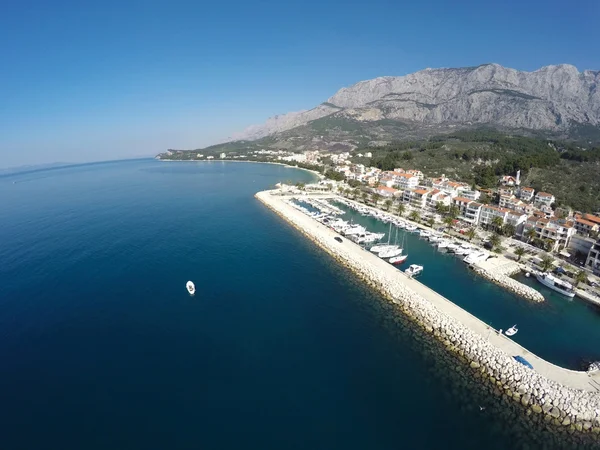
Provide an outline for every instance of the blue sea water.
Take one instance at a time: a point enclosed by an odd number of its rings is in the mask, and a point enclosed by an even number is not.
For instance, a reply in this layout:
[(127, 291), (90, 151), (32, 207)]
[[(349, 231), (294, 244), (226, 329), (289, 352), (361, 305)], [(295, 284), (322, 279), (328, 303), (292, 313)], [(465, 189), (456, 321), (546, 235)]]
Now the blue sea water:
[[(541, 449), (543, 437), (522, 434), (514, 417), (504, 417), (492, 398), (483, 397), (472, 387), (452, 384), (436, 366), (436, 360), (420, 350), (407, 327), (390, 323), (377, 307), (380, 297), (252, 197), (255, 192), (282, 180), (309, 181), (312, 174), (276, 165), (220, 163), (177, 163), (137, 160), (54, 169), (0, 178), (0, 446), (4, 449), (267, 449), (396, 449), (400, 448), (489, 449), (519, 448), (520, 442)], [(197, 294), (191, 298), (185, 289), (187, 279), (196, 282)]]

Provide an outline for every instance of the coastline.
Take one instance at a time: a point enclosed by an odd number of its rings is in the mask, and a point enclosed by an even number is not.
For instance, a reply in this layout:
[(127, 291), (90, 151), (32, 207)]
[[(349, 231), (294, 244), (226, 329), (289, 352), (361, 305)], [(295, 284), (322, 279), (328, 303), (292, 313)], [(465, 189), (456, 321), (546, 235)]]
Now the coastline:
[(322, 179), (322, 175), (320, 173), (313, 170), (279, 162), (258, 161), (246, 160), (217, 159), (207, 160), (183, 160), (163, 159), (154, 157), (157, 160), (163, 162), (194, 162), (196, 163), (201, 162), (210, 163), (214, 162), (237, 163), (246, 163), (265, 164), (278, 165), (295, 169), (302, 170), (309, 172), (315, 175), (319, 180)]
[[(409, 278), (395, 268), (346, 239), (339, 243), (333, 239), (338, 234), (288, 205), (281, 197), (266, 191), (256, 193), (256, 198), (379, 292), (425, 332), (443, 344), (447, 351), (458, 356), (477, 378), (484, 380), (490, 387), (524, 410), (526, 414), (542, 424), (554, 425), (557, 430), (572, 433), (579, 432), (592, 436), (600, 434), (600, 373), (593, 377), (585, 373), (562, 368), (543, 360), (503, 335), (499, 335), (485, 323), (417, 281)], [(533, 371), (513, 360), (514, 355), (524, 356), (534, 367)]]

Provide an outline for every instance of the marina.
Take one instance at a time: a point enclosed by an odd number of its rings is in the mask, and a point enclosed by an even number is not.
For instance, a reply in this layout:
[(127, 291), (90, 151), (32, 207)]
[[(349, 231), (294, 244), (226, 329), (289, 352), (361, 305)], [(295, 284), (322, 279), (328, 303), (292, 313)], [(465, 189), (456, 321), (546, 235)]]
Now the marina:
[[(386, 246), (389, 233), (395, 234), (395, 227), (399, 224), (398, 231), (408, 257), (397, 268), (403, 272), (413, 263), (424, 267), (423, 273), (417, 276), (418, 281), (474, 315), (496, 330), (506, 329), (516, 322), (520, 323), (521, 331), (511, 338), (521, 345), (549, 362), (569, 369), (585, 370), (591, 362), (600, 360), (600, 310), (578, 299), (570, 301), (563, 295), (539, 283), (534, 276), (527, 278), (522, 274), (511, 277), (502, 274), (506, 270), (512, 271), (515, 265), (510, 263), (506, 268), (499, 264), (502, 260), (482, 249), (475, 249), (466, 255), (459, 255), (460, 249), (471, 244), (443, 238), (434, 243), (420, 236), (421, 229), (404, 218), (392, 217), (386, 213), (338, 197), (328, 200), (330, 204), (336, 205), (345, 213), (335, 215), (336, 227), (345, 222), (352, 223), (354, 227), (362, 227), (363, 233), (376, 233), (383, 235), (381, 245)], [(495, 277), (503, 277), (519, 286), (543, 295), (544, 303), (533, 303), (518, 296), (513, 292), (481, 277), (465, 262), (480, 263), (479, 272), (488, 272)], [(455, 250), (448, 251), (448, 245)], [(373, 243), (370, 248), (378, 245)]]
[(540, 424), (545, 420), (561, 431), (593, 433), (600, 432), (600, 375), (593, 371), (589, 372), (565, 369), (546, 360), (515, 342), (516, 333), (510, 337), (498, 332), (476, 317), (418, 281), (409, 277), (372, 253), (348, 241), (342, 241), (342, 245), (334, 244), (337, 232), (294, 208), (276, 192), (263, 191), (255, 194), (259, 200), (372, 286), (427, 332), (443, 344), (449, 352), (458, 354), (481, 379), (487, 379), (501, 395), (523, 407), (529, 416)]

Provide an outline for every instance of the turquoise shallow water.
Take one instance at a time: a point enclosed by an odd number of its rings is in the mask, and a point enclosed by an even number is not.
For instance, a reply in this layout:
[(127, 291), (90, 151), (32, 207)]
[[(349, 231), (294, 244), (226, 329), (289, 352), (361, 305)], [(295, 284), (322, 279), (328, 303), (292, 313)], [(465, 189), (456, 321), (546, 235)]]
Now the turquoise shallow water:
[[(401, 268), (403, 270), (411, 264), (424, 265), (424, 272), (417, 279), (497, 329), (506, 329), (516, 323), (520, 331), (512, 338), (517, 342), (540, 357), (563, 367), (581, 370), (585, 361), (600, 361), (600, 309), (579, 299), (570, 300), (533, 280), (519, 275), (518, 280), (527, 284), (541, 292), (547, 301), (542, 304), (531, 303), (483, 279), (475, 274), (455, 255), (439, 252), (427, 241), (414, 234), (406, 233), (405, 240), (405, 252), (410, 256)], [(388, 232), (390, 226), (370, 217), (364, 217), (342, 205), (342, 207), (348, 213), (341, 217), (365, 225), (370, 231)], [(398, 235), (401, 242), (404, 231), (400, 231)], [(396, 233), (394, 228), (391, 233), (394, 238)]]
[[(391, 324), (377, 307), (379, 297), (252, 197), (254, 193), (284, 179), (308, 181), (309, 173), (273, 165), (210, 163), (163, 163), (149, 159), (56, 169), (0, 178), (0, 374), (2, 449), (181, 449), (298, 448), (395, 449), (399, 448), (490, 449), (518, 448), (514, 440), (539, 449), (541, 436), (518, 434), (518, 420), (500, 415), (494, 401), (465, 386), (452, 384), (430, 354), (424, 354), (404, 326)], [(185, 281), (194, 280), (198, 290), (195, 298), (186, 294)], [(502, 294), (492, 286), (477, 282), (491, 297)], [(498, 322), (514, 322), (511, 313)], [(530, 308), (523, 302), (515, 302), (515, 308)], [(429, 267), (424, 276), (437, 279)], [(473, 283), (464, 285), (469, 297)]]

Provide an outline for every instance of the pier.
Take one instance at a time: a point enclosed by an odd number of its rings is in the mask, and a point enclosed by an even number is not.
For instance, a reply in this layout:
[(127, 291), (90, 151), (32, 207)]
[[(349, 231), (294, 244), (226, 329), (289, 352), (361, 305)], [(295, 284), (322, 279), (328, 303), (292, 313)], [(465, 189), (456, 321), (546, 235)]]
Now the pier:
[[(525, 408), (528, 414), (542, 415), (545, 421), (575, 431), (591, 432), (600, 434), (600, 373), (590, 373), (565, 369), (544, 360), (495, 330), (479, 319), (416, 280), (408, 277), (391, 265), (347, 239), (336, 240), (339, 234), (292, 207), (284, 201), (285, 196), (273, 195), (273, 191), (265, 191), (255, 194), (259, 200), (300, 231), (393, 302), (408, 316), (445, 345), (447, 349), (465, 359), (471, 368)], [(533, 371), (513, 359), (520, 355), (532, 364)]]

